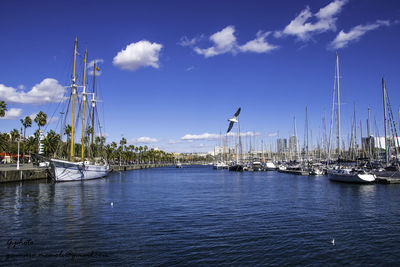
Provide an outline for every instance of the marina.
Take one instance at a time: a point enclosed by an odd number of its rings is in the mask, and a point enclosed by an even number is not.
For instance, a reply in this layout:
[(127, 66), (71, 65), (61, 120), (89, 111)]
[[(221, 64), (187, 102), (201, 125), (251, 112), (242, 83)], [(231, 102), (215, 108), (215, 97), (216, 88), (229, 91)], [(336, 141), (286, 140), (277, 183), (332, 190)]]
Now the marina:
[(400, 58), (400, 2), (332, 0), (232, 1), (227, 0), (109, 1), (26, 1), (3, 1), (0, 34), (7, 37), (0, 44), (0, 236), (0, 261), (2, 266), (322, 266), (395, 266), (399, 263), (400, 242), (400, 78), (398, 74)]

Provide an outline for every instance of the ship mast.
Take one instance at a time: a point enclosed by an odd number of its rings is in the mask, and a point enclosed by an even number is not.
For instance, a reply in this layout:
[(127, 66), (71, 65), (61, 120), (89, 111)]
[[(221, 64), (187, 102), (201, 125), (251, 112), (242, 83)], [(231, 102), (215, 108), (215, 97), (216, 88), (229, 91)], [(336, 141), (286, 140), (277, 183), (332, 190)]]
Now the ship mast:
[(385, 82), (384, 78), (382, 78), (382, 82), (383, 98), (384, 116), (384, 125), (385, 143), (385, 155), (386, 165), (388, 165), (389, 159), (389, 153), (388, 149), (389, 149), (387, 137), (387, 125), (386, 108), (386, 91)]
[(91, 104), (92, 102), (92, 129), (91, 142), (91, 146), (93, 146), (94, 130), (94, 116), (96, 103), (95, 96), (95, 81), (96, 73), (95, 75), (96, 69), (96, 61), (94, 61), (93, 76), (93, 84), (92, 99)]
[(71, 132), (71, 143), (70, 156), (70, 160), (73, 161), (74, 153), (74, 137), (75, 131), (74, 126), (75, 106), (75, 97), (77, 93), (77, 89), (75, 73), (76, 69), (76, 64), (77, 44), (77, 38), (75, 38), (74, 51), (74, 59), (73, 74), (71, 87), (72, 93), (72, 113)]
[(340, 80), (339, 71), (339, 63), (338, 54), (336, 54), (336, 62), (337, 86), (337, 99), (338, 103), (337, 112), (337, 133), (337, 140), (338, 156), (338, 160), (340, 156), (340, 93), (339, 78)]
[(85, 50), (84, 63), (84, 69), (83, 84), (83, 88), (82, 97), (83, 101), (82, 105), (83, 109), (82, 112), (82, 133), (81, 150), (81, 157), (82, 163), (84, 160), (84, 139), (85, 121), (85, 114), (86, 96), (86, 68), (87, 54), (87, 50)]

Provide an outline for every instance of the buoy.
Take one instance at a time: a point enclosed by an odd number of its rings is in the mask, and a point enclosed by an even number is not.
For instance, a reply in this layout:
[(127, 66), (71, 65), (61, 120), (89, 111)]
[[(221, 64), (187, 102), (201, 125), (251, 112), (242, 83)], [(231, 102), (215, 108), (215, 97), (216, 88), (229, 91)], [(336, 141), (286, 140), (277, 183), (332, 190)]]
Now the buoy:
[(335, 239), (331, 239), (333, 240), (331, 242), (334, 247), (335, 244)]

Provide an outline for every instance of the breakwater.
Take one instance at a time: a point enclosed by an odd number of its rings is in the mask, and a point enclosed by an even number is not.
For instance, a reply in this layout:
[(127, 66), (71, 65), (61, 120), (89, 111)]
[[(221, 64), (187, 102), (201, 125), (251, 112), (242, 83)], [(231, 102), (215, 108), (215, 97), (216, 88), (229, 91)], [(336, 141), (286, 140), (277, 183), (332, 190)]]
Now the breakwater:
[[(16, 164), (10, 165), (0, 166), (0, 183), (10, 182), (27, 181), (32, 180), (49, 179), (49, 168), (45, 167), (37, 167), (30, 164), (21, 165), (19, 170), (16, 169)], [(161, 167), (172, 166), (172, 164), (166, 163), (160, 164), (144, 164), (122, 165), (110, 165), (110, 172), (126, 171), (131, 170), (136, 170)]]

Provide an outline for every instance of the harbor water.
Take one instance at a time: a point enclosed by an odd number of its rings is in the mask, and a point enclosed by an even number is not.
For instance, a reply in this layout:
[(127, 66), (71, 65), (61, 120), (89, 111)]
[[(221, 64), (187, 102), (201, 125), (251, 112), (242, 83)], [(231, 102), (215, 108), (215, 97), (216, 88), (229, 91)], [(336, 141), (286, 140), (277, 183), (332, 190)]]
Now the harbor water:
[(325, 176), (298, 176), (275, 172), (232, 172), (201, 166), (186, 166), (180, 169), (170, 167), (112, 173), (106, 178), (82, 182), (51, 183), (45, 182), (32, 182), (0, 184), (0, 261), (2, 266), (77, 265), (152, 266), (157, 265), (171, 266), (216, 265), (236, 266), (251, 265), (282, 266), (286, 265), (315, 266), (368, 266), (396, 264), (400, 261), (400, 185), (366, 185), (333, 183)]

